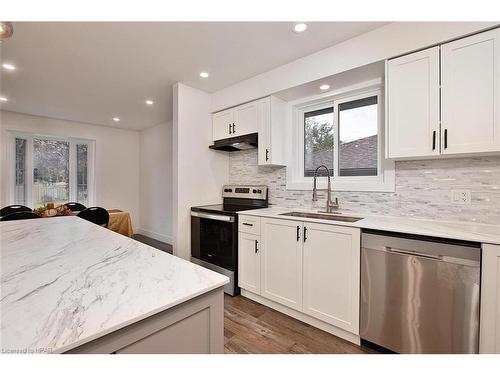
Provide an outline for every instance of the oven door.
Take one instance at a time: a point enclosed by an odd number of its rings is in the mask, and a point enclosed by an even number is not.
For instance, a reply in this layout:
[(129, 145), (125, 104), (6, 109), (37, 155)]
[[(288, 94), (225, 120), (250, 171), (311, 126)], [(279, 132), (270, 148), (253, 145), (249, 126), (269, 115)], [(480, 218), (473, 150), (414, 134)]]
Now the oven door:
[(237, 229), (236, 217), (234, 216), (191, 211), (191, 255), (194, 257), (222, 267), (226, 269), (235, 271), (236, 265)]

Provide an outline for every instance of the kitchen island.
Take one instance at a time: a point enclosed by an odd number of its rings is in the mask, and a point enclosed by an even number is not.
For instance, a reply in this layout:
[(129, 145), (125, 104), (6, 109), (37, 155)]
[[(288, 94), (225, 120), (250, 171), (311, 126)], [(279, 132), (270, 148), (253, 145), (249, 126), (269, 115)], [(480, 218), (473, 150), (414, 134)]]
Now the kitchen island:
[(226, 277), (76, 217), (53, 218), (0, 222), (1, 252), (0, 344), (2, 353), (223, 353), (223, 286), (229, 281)]

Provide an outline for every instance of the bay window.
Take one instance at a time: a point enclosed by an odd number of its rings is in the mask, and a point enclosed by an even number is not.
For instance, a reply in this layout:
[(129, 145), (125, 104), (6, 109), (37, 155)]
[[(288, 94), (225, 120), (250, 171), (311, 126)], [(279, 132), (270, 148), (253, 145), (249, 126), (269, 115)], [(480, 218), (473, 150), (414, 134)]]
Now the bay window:
[(93, 205), (94, 201), (93, 180), (93, 173), (94, 141), (81, 139), (55, 137), (13, 132), (8, 132), (7, 140), (8, 144), (8, 153), (6, 161), (10, 169), (7, 193), (7, 203), (12, 204), (20, 204), (35, 208), (52, 201), (56, 206), (71, 201), (79, 202), (86, 206)]

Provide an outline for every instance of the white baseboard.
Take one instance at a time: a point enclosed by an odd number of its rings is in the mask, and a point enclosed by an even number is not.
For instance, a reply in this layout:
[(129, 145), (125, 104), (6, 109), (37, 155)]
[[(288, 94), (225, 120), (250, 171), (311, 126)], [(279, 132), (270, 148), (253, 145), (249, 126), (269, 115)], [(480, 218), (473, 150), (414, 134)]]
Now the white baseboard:
[(134, 229), (134, 233), (140, 234), (169, 244), (173, 244), (173, 240), (172, 236), (165, 235), (152, 231), (140, 228)]
[(254, 301), (278, 311), (310, 325), (346, 340), (359, 346), (361, 341), (359, 335), (346, 331), (342, 329), (300, 312), (287, 307), (256, 294), (243, 289), (241, 289), (241, 295)]

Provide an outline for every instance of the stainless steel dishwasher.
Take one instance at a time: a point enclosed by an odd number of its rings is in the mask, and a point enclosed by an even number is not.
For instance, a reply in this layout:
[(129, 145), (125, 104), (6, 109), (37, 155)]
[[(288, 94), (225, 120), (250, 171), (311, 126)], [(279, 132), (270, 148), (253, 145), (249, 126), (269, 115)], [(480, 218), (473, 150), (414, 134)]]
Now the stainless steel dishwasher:
[(480, 274), (480, 263), (481, 251), (480, 244), (417, 236), (407, 236), (391, 232), (363, 231), (361, 255), (361, 292), (360, 335), (362, 339), (398, 353), (478, 353), (479, 337)]

